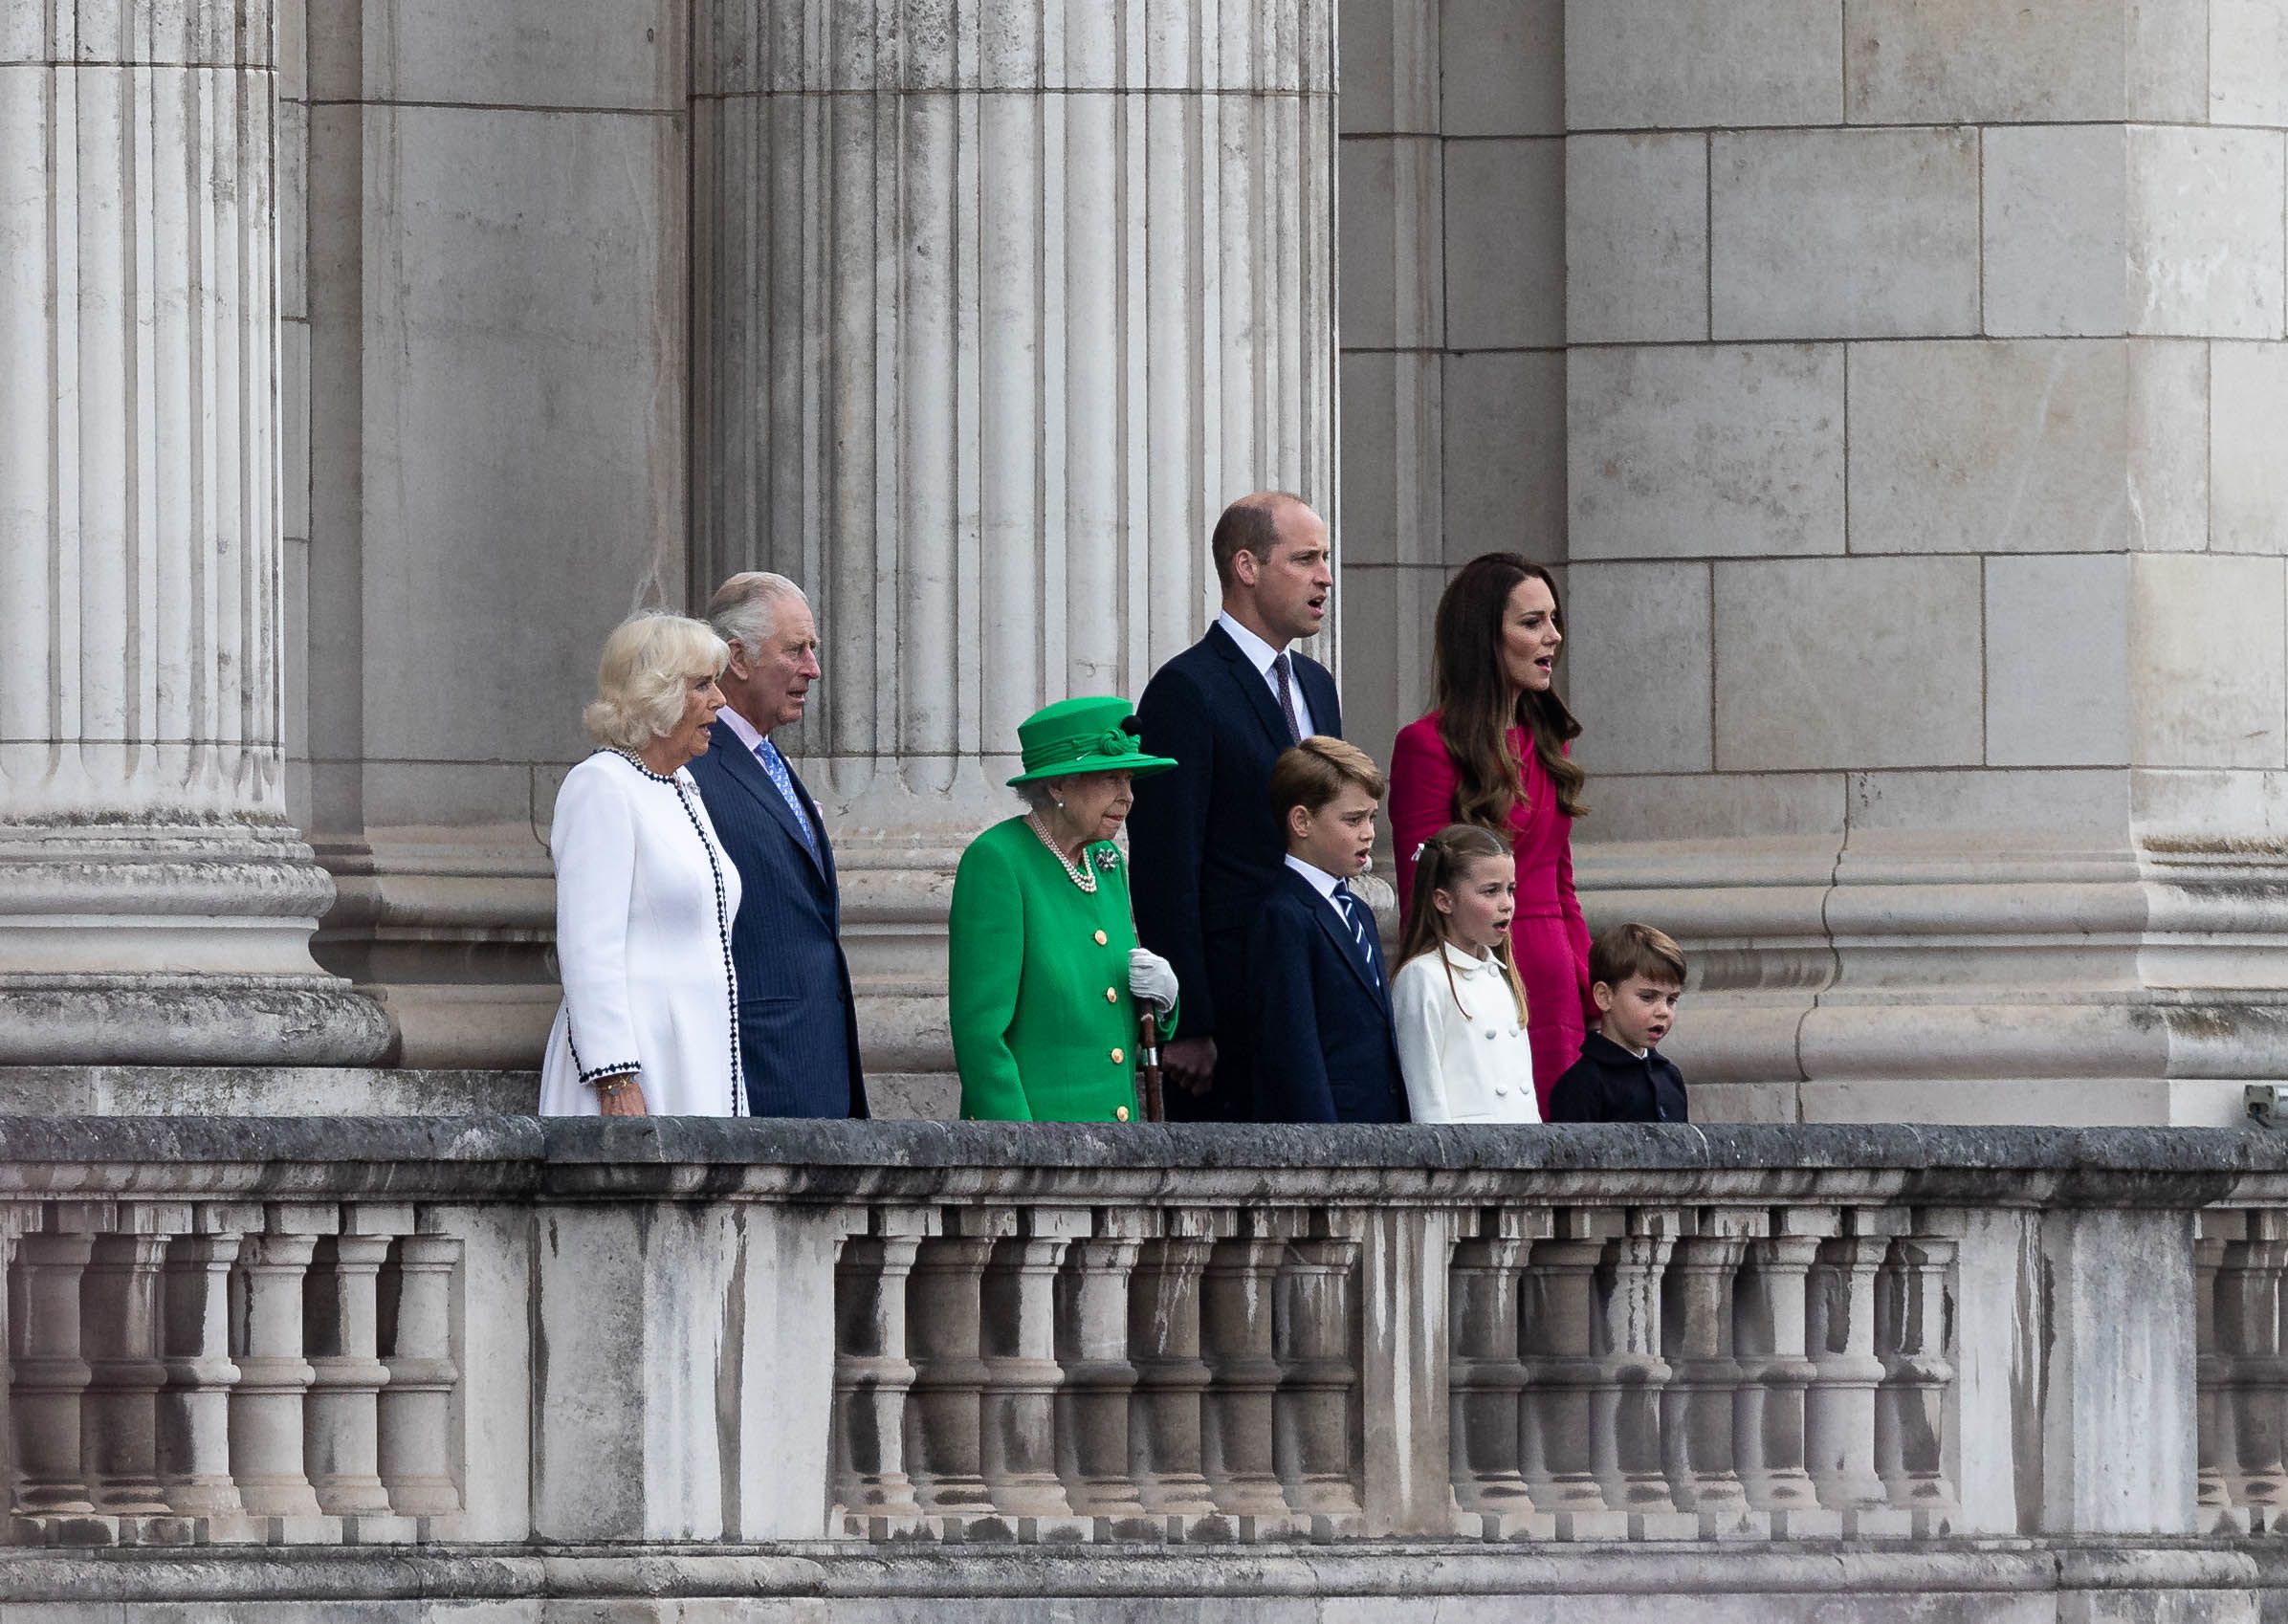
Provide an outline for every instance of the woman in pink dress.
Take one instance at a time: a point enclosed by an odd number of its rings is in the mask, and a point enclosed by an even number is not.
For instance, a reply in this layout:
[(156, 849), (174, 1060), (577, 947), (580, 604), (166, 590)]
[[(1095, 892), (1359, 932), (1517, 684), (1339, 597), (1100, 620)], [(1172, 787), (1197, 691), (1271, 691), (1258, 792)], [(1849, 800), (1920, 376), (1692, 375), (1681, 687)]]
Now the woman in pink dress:
[(1478, 823), (1507, 832), (1514, 845), (1517, 891), (1511, 930), (1514, 958), (1526, 986), (1535, 1086), (1546, 1121), (1550, 1095), (1561, 1074), (1578, 1058), (1585, 1034), (1595, 1019), (1588, 973), (1590, 938), (1574, 893), (1570, 839), (1573, 820), (1584, 813), (1584, 772), (1568, 757), (1568, 742), (1582, 731), (1553, 687), (1555, 658), (1563, 637), (1561, 611), (1550, 573), (1514, 553), (1482, 555), (1459, 571), (1441, 600), (1435, 621), (1436, 710), (1399, 731), (1391, 760), (1389, 803), (1401, 901), (1411, 899), (1415, 851), (1424, 840), (1451, 822)]

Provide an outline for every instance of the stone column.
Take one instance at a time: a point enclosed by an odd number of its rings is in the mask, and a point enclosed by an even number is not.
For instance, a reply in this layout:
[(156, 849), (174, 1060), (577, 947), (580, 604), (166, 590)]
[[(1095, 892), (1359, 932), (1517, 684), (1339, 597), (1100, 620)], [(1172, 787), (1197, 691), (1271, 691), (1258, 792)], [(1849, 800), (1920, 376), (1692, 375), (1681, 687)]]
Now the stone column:
[(935, 977), (949, 866), (976, 826), (1009, 811), (1017, 720), (1067, 694), (1139, 691), (1155, 668), (1201, 634), (1215, 595), (1205, 538), (1228, 498), (1260, 486), (1292, 488), (1331, 516), (1333, 497), (1333, 11), (1331, 0), (1120, 0), (1079, 7), (1049, 0), (792, 0), (702, 9), (694, 33), (692, 501), (693, 595), (735, 569), (774, 568), (804, 583), (819, 610), (826, 673), (792, 748), (836, 831), (867, 1059), (877, 1071), (948, 1068), (935, 995), (899, 1002), (899, 987)]
[(281, 719), (275, 19), (269, 0), (204, 0), (155, 9), (60, 2), (0, 31), (0, 1064), (143, 1062), (360, 1064), (380, 1058), (388, 1037), (381, 1012), (317, 968), (307, 942), (334, 889), (284, 815)]
[(175, 1512), (207, 1519), (209, 1539), (225, 1531), (245, 1533), (242, 1503), (231, 1471), (228, 1426), (229, 1395), (239, 1375), (229, 1354), (228, 1282), (245, 1238), (234, 1226), (246, 1219), (226, 1210), (203, 1207), (197, 1215), (198, 1233), (173, 1236), (167, 1246), (161, 1295), (162, 1324), (160, 1350), (166, 1381), (159, 1396), (156, 1463), (165, 1503)]
[(1592, 923), (1644, 917), (1674, 931), (1698, 961), (1692, 1013), (1672, 1043), (1706, 1113), (1826, 1120), (2232, 1122), (2244, 1080), (2282, 1077), (2278, 801), (2288, 771), (2282, 655), (2288, 499), (2277, 434), (2288, 399), (2281, 230), (2288, 43), (2261, 7), (2177, 0), (2027, 7), (2009, 0), (1581, 0), (1565, 8), (1569, 696), (1588, 727), (1574, 753), (1592, 774), (1575, 868)]
[(393, 1510), (401, 1516), (429, 1518), (458, 1511), (462, 1500), (453, 1472), (453, 1394), (461, 1374), (453, 1341), (452, 1284), (463, 1243), (446, 1234), (421, 1233), (400, 1236), (396, 1241), (388, 1350), (385, 1359), (387, 1380), (379, 1396), (377, 1464)]
[(1055, 1345), (1062, 1378), (1056, 1394), (1056, 1431), (1061, 1475), (1074, 1511), (1141, 1536), (1146, 1514), (1131, 1470), (1131, 1407), (1137, 1375), (1130, 1351), (1128, 1305), (1132, 1274), (1143, 1244), (1142, 1232), (1155, 1225), (1157, 1216), (1112, 1208), (1099, 1213), (1097, 1236), (1073, 1241), (1056, 1286)]

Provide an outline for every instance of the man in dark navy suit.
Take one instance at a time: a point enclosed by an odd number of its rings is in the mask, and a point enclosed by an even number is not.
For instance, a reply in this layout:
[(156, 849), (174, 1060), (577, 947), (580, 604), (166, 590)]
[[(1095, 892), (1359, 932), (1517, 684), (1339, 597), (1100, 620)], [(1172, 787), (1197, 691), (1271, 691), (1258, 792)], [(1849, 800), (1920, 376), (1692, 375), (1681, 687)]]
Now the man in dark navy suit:
[(1310, 735), (1340, 736), (1339, 701), (1331, 673), (1288, 647), (1322, 628), (1333, 582), (1326, 524), (1298, 496), (1276, 491), (1243, 496), (1226, 509), (1214, 530), (1210, 552), (1221, 584), (1222, 609), (1203, 639), (1157, 671), (1137, 705), (1143, 749), (1177, 761), (1177, 769), (1138, 782), (1130, 822), (1134, 903), (1140, 940), (1175, 965), (1183, 1000), (1182, 1037), (1162, 1050), (1171, 1118), (1250, 1121), (1256, 1114), (1250, 1049), (1247, 931), (1284, 865), (1285, 843), (1267, 798), (1272, 766), (1281, 753)]
[(859, 1057), (850, 977), (839, 941), (839, 896), (832, 849), (816, 803), (770, 738), (773, 730), (802, 718), (809, 687), (821, 674), (814, 619), (801, 588), (781, 575), (748, 571), (726, 581), (708, 604), (708, 620), (730, 647), (730, 664), (718, 682), (728, 701), (715, 723), (708, 751), (690, 764), (712, 823), (741, 877), (743, 891), (731, 940), (739, 998), (739, 1034), (751, 1115), (865, 1118), (869, 1113)]

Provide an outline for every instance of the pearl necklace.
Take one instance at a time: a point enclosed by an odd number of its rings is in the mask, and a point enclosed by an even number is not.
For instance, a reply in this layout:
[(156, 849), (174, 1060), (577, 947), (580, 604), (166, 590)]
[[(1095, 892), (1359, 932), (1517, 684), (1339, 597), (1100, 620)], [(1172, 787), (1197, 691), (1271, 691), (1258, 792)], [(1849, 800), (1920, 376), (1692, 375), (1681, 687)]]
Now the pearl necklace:
[(1037, 812), (1027, 815), (1026, 822), (1043, 844), (1057, 860), (1072, 883), (1085, 893), (1092, 894), (1097, 890), (1098, 879), (1085, 846), (1081, 864), (1076, 866), (1044, 825)]

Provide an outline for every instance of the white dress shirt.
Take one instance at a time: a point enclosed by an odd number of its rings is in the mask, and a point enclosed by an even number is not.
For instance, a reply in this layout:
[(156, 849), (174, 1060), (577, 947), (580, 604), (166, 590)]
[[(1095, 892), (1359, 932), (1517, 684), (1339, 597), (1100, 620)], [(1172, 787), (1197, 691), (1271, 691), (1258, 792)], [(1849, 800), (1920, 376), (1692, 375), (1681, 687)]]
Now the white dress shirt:
[(1404, 962), (1393, 979), (1392, 994), (1397, 1042), (1412, 1118), (1416, 1123), (1539, 1122), (1528, 1023), (1519, 1018), (1515, 996), (1499, 960), (1490, 955), (1477, 958), (1449, 943)]
[(1286, 866), (1305, 878), (1323, 898), (1341, 922), (1346, 935), (1351, 933), (1351, 918), (1335, 899), (1335, 888), (1340, 883), (1336, 877), (1289, 853), (1285, 859)]
[[(1219, 612), (1216, 624), (1221, 626), (1263, 677), (1277, 701), (1278, 682), (1271, 667), (1281, 652), (1226, 612)], [(1317, 732), (1290, 654), (1289, 687), (1300, 737), (1311, 737)]]

